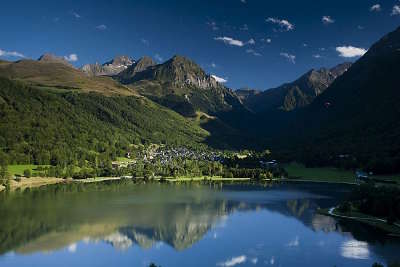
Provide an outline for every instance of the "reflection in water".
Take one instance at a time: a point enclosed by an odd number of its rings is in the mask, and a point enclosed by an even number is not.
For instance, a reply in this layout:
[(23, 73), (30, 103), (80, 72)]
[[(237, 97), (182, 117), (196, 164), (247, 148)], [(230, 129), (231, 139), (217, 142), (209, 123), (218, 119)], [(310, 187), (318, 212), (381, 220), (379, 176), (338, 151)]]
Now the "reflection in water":
[(341, 247), (341, 255), (346, 258), (359, 259), (367, 259), (369, 258), (369, 254), (368, 243), (360, 241), (354, 240), (350, 240), (343, 242), (343, 243)]
[[(16, 258), (20, 259), (18, 255), (34, 255), (38, 252), (61, 251), (65, 249), (73, 261), (81, 249), (98, 246), (103, 244), (115, 251), (126, 252), (136, 251), (139, 247), (142, 255), (152, 254), (155, 250), (166, 251), (161, 245), (166, 244), (178, 253), (187, 252), (189, 256), (176, 255), (181, 258), (192, 257), (201, 266), (201, 261), (214, 260), (214, 266), (257, 265), (278, 265), (286, 262), (289, 266), (299, 261), (315, 257), (315, 264), (326, 259), (315, 253), (309, 254), (313, 249), (345, 266), (349, 263), (341, 260), (396, 260), (397, 254), (392, 252), (400, 246), (395, 242), (374, 244), (382, 241), (370, 234), (364, 227), (338, 223), (335, 219), (314, 213), (318, 207), (329, 207), (336, 204), (343, 195), (343, 188), (311, 185), (293, 187), (288, 185), (283, 185), (270, 188), (237, 186), (226, 187), (217, 189), (200, 186), (136, 185), (125, 182), (100, 187), (100, 185), (75, 188), (56, 186), (43, 190), (1, 196), (0, 211), (0, 238), (0, 253), (15, 251)], [(214, 256), (202, 257), (194, 253), (209, 254), (209, 250)], [(243, 246), (250, 246), (246, 251), (238, 250)], [(202, 243), (206, 243), (204, 252), (201, 248)], [(133, 266), (122, 262), (120, 266)], [(319, 266), (310, 262), (309, 266)], [(241, 239), (234, 239), (237, 234)], [(121, 259), (110, 256), (114, 260)], [(215, 242), (222, 244), (217, 246)]]

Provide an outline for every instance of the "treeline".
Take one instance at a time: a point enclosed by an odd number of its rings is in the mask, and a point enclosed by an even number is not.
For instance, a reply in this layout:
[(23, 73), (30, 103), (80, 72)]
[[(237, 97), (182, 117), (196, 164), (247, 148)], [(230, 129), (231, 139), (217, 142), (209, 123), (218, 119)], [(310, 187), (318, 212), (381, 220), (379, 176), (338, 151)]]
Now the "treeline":
[(31, 164), (60, 166), (65, 167), (69, 165), (82, 165), (86, 162), (102, 165), (118, 156), (124, 156), (131, 144), (161, 143), (178, 146), (200, 147), (207, 133), (193, 123), (189, 122), (174, 112), (164, 108), (144, 98), (115, 96), (109, 97), (93, 93), (82, 93), (40, 89), (31, 88), (19, 83), (0, 78), (0, 157), (5, 158), (9, 164)]

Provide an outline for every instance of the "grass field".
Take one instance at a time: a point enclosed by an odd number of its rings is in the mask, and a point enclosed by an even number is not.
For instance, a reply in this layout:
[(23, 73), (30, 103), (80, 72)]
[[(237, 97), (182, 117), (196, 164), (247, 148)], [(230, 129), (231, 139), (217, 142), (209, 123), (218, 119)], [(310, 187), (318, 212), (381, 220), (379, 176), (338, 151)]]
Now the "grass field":
[(8, 168), (9, 173), (12, 175), (23, 175), (24, 170), (29, 169), (31, 170), (32, 175), (38, 173), (37, 168), (40, 167), (49, 167), (46, 165), (9, 165)]
[(327, 167), (323, 168), (306, 168), (304, 165), (296, 163), (291, 163), (284, 166), (285, 169), (288, 173), (290, 179), (307, 180), (311, 181), (332, 182), (338, 182), (355, 183), (355, 174), (351, 171), (346, 170), (342, 170), (335, 168), (331, 168)]

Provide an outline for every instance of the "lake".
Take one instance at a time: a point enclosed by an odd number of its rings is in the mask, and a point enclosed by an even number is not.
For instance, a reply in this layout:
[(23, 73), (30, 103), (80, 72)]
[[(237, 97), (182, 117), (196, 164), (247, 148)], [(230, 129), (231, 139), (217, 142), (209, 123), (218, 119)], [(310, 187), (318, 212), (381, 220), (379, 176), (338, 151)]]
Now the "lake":
[(28, 191), (0, 195), (0, 266), (24, 267), (69, 266), (148, 266), (151, 262), (164, 267), (209, 266), (353, 266), (370, 266), (375, 262), (385, 263), (400, 260), (400, 242), (359, 224), (343, 222), (315, 213), (318, 207), (326, 208), (337, 204), (352, 189), (347, 186), (312, 184), (288, 184), (268, 186), (235, 185), (213, 186), (191, 185), (164, 185), (160, 184), (140, 185), (127, 182), (116, 182), (104, 184), (76, 185), (59, 185)]

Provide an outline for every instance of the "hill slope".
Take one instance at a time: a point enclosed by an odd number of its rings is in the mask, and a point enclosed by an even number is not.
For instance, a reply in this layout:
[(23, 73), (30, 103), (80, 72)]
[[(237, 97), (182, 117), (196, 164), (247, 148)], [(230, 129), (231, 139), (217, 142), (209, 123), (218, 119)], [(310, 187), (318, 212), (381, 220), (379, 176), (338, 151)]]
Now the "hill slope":
[(38, 61), (32, 60), (23, 60), (15, 62), (1, 61), (0, 64), (0, 77), (21, 81), (33, 86), (57, 89), (76, 90), (84, 92), (96, 92), (107, 95), (119, 94), (122, 95), (134, 95), (137, 93), (132, 89), (118, 83), (109, 77), (89, 77), (79, 70), (74, 68), (70, 65), (57, 60), (53, 60), (47, 56), (41, 57)]
[(303, 154), (303, 158), (311, 162), (323, 164), (340, 154), (348, 154), (353, 156), (366, 167), (377, 172), (400, 172), (400, 93), (399, 89), (400, 79), (398, 72), (400, 65), (400, 27), (384, 37), (372, 46), (367, 53), (351, 66), (349, 70), (340, 77), (308, 107), (292, 114), (292, 124), (287, 124), (286, 131), (290, 128), (297, 135), (292, 137), (297, 143), (298, 150)]
[(93, 163), (95, 157), (111, 158), (123, 155), (130, 144), (151, 142), (190, 146), (197, 146), (207, 137), (208, 133), (196, 125), (174, 112), (164, 108), (142, 97), (130, 96), (105, 96), (101, 94), (52, 91), (34, 88), (0, 77), (0, 152), (6, 153), (10, 163), (65, 164), (71, 164), (71, 160), (88, 160)]

